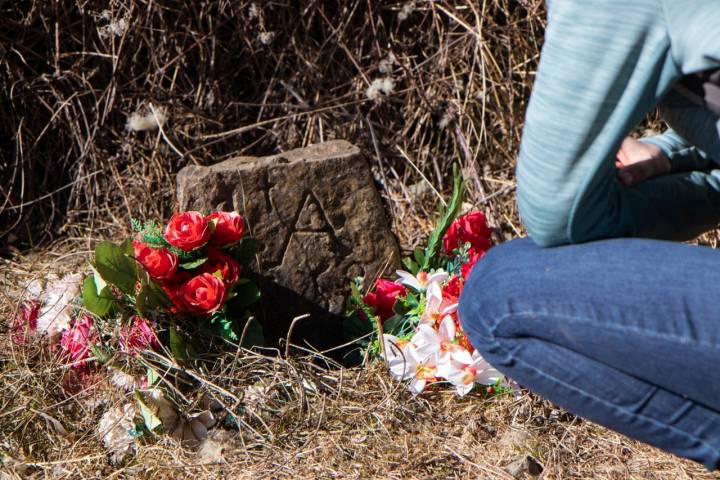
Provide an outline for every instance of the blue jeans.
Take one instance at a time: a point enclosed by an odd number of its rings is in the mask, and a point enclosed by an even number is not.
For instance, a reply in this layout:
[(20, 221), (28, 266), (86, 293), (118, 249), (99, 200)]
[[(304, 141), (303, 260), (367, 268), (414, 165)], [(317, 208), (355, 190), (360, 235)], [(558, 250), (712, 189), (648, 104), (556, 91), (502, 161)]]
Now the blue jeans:
[(508, 242), (493, 248), (476, 264), (461, 296), (459, 309), (461, 321), (473, 345), (493, 366), (522, 385), (574, 413), (612, 429), (675, 454), (703, 463), (709, 470), (720, 469), (720, 307), (720, 253), (708, 248), (662, 241), (638, 239), (617, 239), (542, 249), (526, 238)]

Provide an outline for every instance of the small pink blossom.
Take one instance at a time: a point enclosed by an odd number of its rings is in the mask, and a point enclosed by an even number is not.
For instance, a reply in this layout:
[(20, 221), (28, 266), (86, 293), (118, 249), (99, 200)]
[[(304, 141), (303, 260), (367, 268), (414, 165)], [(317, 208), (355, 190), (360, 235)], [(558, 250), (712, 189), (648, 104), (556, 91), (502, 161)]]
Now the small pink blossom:
[(75, 319), (71, 324), (70, 328), (64, 331), (60, 340), (60, 346), (66, 356), (73, 364), (73, 368), (80, 368), (85, 367), (87, 363), (85, 360), (92, 355), (91, 349), (91, 345), (97, 341), (97, 335), (91, 333), (94, 324), (91, 316), (84, 315)]
[(136, 355), (138, 351), (146, 349), (159, 350), (160, 346), (156, 333), (148, 320), (138, 316), (134, 316), (131, 320), (131, 324), (122, 328), (120, 334), (120, 346), (123, 351), (132, 355)]
[(10, 326), (12, 334), (12, 340), (17, 344), (25, 344), (28, 339), (30, 333), (37, 331), (37, 323), (40, 305), (37, 301), (24, 301), (19, 307), (10, 323)]

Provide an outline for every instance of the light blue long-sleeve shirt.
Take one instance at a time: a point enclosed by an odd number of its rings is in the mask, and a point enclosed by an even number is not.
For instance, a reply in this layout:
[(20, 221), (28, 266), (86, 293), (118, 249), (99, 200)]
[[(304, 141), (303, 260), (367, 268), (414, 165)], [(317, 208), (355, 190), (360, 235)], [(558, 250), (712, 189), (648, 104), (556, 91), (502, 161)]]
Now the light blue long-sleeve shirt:
[[(548, 246), (610, 237), (633, 236), (685, 240), (716, 226), (720, 217), (720, 170), (705, 173), (696, 169), (720, 161), (720, 122), (716, 116), (677, 94), (672, 87), (682, 76), (720, 67), (720, 0), (553, 0), (549, 10), (549, 21), (537, 76), (527, 111), (517, 170), (517, 198), (521, 217), (531, 237), (541, 245)], [(659, 146), (670, 158), (674, 172), (688, 171), (658, 177), (627, 188), (617, 180), (614, 160), (622, 140), (644, 117), (648, 111), (659, 105), (664, 118), (673, 129), (664, 134), (646, 140)]]

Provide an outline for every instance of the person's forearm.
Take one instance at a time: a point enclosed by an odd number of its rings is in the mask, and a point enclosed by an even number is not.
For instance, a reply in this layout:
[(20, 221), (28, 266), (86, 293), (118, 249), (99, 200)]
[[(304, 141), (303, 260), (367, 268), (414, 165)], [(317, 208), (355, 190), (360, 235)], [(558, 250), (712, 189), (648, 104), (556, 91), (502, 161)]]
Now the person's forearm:
[(601, 238), (638, 236), (671, 239), (687, 239), (715, 225), (720, 207), (720, 183), (715, 175), (695, 174), (664, 176), (629, 188), (618, 182), (615, 164), (616, 154), (626, 134), (660, 101), (659, 92), (665, 92), (681, 75), (671, 56), (664, 17), (654, 1), (640, 0), (630, 3), (613, 0), (598, 3), (555, 0), (552, 15), (531, 100), (527, 112), (517, 172), (517, 197), (521, 217), (528, 232), (539, 245), (547, 246), (588, 241)]
[(671, 172), (683, 172), (697, 170), (710, 170), (714, 165), (712, 161), (703, 151), (692, 145), (671, 128), (661, 134), (640, 139), (641, 142), (651, 144), (657, 146), (670, 161), (671, 168)]

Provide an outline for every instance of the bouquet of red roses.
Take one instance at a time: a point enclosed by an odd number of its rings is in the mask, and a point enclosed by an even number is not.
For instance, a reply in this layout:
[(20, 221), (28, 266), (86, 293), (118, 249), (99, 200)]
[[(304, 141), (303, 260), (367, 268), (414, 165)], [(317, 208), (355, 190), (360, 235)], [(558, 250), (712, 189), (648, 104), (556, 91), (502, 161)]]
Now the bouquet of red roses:
[(162, 321), (176, 341), (181, 328), (189, 332), (196, 328), (235, 341), (239, 340), (240, 315), (244, 315), (244, 309), (259, 299), (259, 291), (253, 282), (242, 276), (243, 270), (248, 267), (254, 256), (258, 244), (253, 240), (245, 237), (246, 226), (243, 217), (235, 212), (215, 212), (206, 216), (194, 211), (175, 213), (163, 230), (153, 222), (132, 222), (136, 236), (120, 245), (102, 241), (96, 248), (92, 275), (84, 281), (82, 295), (84, 307), (99, 318), (114, 314), (122, 317), (133, 315), (156, 322)]

